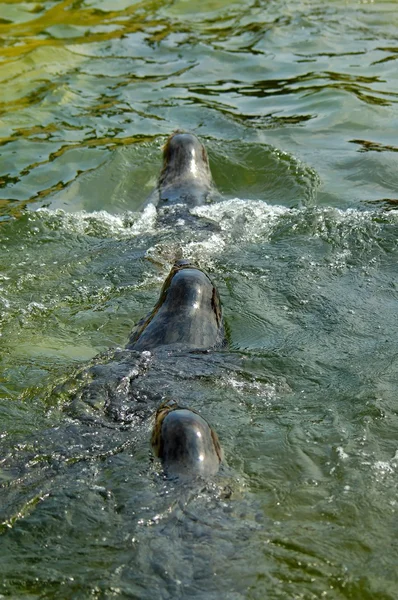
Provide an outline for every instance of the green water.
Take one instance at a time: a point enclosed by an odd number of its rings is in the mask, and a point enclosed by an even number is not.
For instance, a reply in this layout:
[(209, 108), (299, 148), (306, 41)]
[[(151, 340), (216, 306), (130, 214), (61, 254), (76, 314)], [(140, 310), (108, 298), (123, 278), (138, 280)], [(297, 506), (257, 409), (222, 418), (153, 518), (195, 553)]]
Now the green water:
[[(90, 598), (311, 599), (395, 600), (398, 596), (398, 316), (398, 190), (398, 86), (398, 3), (308, 0), (176, 1), (80, 0), (21, 2), (0, 2), (0, 317), (1, 349), (0, 394), (0, 597), (83, 599)], [(137, 357), (137, 373), (149, 372), (138, 391), (147, 398), (138, 417), (120, 386), (128, 370), (122, 350), (133, 324), (151, 308), (176, 255), (190, 258), (209, 272), (220, 290), (231, 349), (215, 356), (150, 359), (146, 366)], [(219, 477), (203, 486), (187, 488), (163, 480), (150, 451), (151, 412), (165, 390), (200, 410), (218, 432), (228, 463)], [(159, 172), (162, 143), (177, 127), (195, 132), (207, 146), (214, 178), (225, 202), (196, 209), (197, 224), (215, 223), (215, 228), (159, 225), (153, 210), (142, 208)], [(80, 390), (93, 357), (105, 351), (96, 368), (106, 382), (91, 405)]]

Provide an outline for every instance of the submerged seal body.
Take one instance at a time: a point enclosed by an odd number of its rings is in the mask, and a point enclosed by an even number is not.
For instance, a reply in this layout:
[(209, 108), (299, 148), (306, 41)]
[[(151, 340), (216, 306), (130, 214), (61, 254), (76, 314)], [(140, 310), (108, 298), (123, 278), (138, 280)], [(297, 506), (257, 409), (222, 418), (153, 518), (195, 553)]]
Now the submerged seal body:
[(173, 478), (206, 477), (216, 474), (219, 468), (222, 457), (222, 451), (217, 435), (204, 418), (192, 410), (175, 405), (160, 407), (157, 412), (155, 425), (152, 435), (152, 443), (155, 455), (161, 459), (166, 475)]
[(206, 149), (194, 134), (177, 131), (169, 137), (163, 151), (163, 167), (158, 180), (158, 185), (149, 200), (159, 207), (178, 204), (184, 204), (189, 208), (201, 205), (211, 200), (211, 194), (215, 192)]
[(203, 350), (219, 348), (225, 345), (225, 340), (220, 299), (217, 290), (207, 275), (200, 269), (188, 261), (182, 260), (175, 263), (163, 286), (158, 302), (148, 316), (138, 323), (131, 335), (127, 348), (140, 351), (173, 344), (183, 345), (190, 348)]

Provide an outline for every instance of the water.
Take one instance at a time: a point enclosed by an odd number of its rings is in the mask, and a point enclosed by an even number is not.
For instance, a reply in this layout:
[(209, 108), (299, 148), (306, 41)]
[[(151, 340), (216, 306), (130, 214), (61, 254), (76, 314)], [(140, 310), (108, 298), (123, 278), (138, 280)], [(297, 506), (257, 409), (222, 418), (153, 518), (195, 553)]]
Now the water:
[[(248, 1), (233, 3), (222, 0), (130, 2), (51, 0), (40, 4), (5, 1), (0, 6), (1, 115), (0, 204), (1, 267), (0, 272), (1, 361), (0, 390), (0, 595), (16, 598), (262, 598), (393, 600), (398, 596), (397, 499), (398, 442), (397, 243), (397, 13), (396, 2)], [(216, 356), (149, 357), (127, 365), (122, 351), (134, 323), (151, 309), (175, 256), (191, 258), (209, 272), (220, 290), (231, 349)], [(164, 392), (195, 405), (218, 431), (227, 460), (220, 476), (203, 486), (182, 487), (164, 480), (149, 447), (151, 412)], [(215, 182), (226, 201), (193, 211), (198, 226), (158, 224), (155, 211), (142, 208), (157, 179), (165, 136), (178, 127), (197, 133), (207, 146)], [(135, 370), (148, 376), (139, 380), (137, 409), (127, 402), (126, 387)], [(84, 389), (93, 372), (100, 375), (99, 391), (87, 398)]]

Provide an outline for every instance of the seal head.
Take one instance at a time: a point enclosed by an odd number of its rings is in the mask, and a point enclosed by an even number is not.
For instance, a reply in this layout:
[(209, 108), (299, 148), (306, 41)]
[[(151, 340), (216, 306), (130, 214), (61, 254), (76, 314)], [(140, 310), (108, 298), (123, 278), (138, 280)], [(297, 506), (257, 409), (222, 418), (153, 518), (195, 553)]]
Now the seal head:
[(163, 168), (159, 176), (158, 185), (159, 200), (161, 204), (170, 204), (183, 203), (191, 207), (204, 204), (213, 188), (213, 183), (206, 149), (195, 135), (178, 131), (169, 137), (163, 152)]
[(165, 473), (168, 477), (177, 478), (208, 477), (217, 474), (222, 458), (222, 450), (217, 435), (207, 422), (199, 414), (192, 410), (174, 405), (170, 407), (166, 405), (159, 408), (156, 417), (155, 426), (152, 435), (152, 443), (155, 455), (161, 459)]
[(172, 344), (177, 344), (200, 350), (219, 348), (225, 345), (225, 339), (220, 299), (217, 290), (209, 278), (202, 270), (183, 259), (175, 263), (163, 286), (159, 299), (153, 310), (141, 321), (137, 325), (131, 335), (127, 348), (141, 351)]

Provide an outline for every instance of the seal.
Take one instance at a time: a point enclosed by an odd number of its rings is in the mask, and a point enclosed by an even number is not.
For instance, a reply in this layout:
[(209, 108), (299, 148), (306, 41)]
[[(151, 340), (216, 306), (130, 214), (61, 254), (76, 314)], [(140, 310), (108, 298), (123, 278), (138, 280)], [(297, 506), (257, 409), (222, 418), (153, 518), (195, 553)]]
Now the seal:
[(159, 176), (157, 187), (148, 201), (160, 207), (168, 205), (183, 204), (190, 208), (211, 201), (211, 195), (215, 190), (211, 173), (206, 149), (195, 135), (177, 130), (168, 138), (163, 151), (163, 167)]
[(127, 348), (133, 350), (144, 351), (167, 345), (182, 345), (190, 349), (205, 350), (221, 348), (226, 344), (219, 293), (206, 273), (186, 260), (178, 260), (174, 265), (162, 288), (159, 299), (152, 311), (136, 325), (131, 334)]
[(167, 477), (182, 479), (200, 477), (209, 477), (217, 473), (223, 457), (222, 450), (217, 435), (204, 418), (194, 410), (181, 407), (176, 404), (170, 405), (166, 404), (161, 406), (156, 413), (155, 424), (152, 435), (152, 445), (156, 456), (161, 459), (164, 471)]

